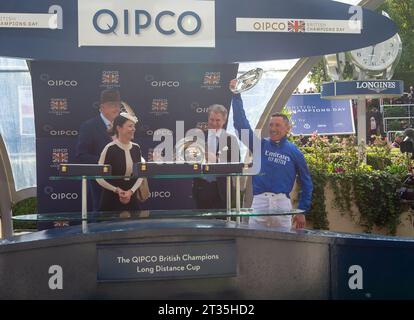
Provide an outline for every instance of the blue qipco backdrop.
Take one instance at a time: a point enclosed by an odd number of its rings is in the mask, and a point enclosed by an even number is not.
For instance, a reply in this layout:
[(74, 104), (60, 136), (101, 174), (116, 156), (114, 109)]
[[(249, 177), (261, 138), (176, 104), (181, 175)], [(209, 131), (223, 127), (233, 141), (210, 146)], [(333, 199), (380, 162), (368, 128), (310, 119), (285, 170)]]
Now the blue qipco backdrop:
[[(79, 211), (81, 207), (81, 181), (51, 181), (49, 177), (58, 175), (58, 164), (63, 163), (76, 163), (76, 148), (80, 125), (86, 120), (99, 114), (99, 97), (102, 90), (109, 88), (118, 88), (121, 94), (121, 99), (133, 108), (140, 121), (135, 138), (142, 148), (144, 159), (152, 161), (152, 149), (161, 142), (153, 141), (153, 133), (156, 129), (165, 128), (175, 131), (177, 121), (184, 121), (186, 130), (193, 128), (206, 128), (208, 114), (207, 107), (214, 104), (230, 105), (232, 95), (228, 88), (229, 81), (237, 76), (238, 64), (214, 65), (171, 64), (115, 64), (46, 62), (36, 61), (31, 63), (31, 73), (33, 86), (37, 152), (38, 208), (39, 213), (49, 213)], [(151, 197), (145, 204), (146, 209), (158, 209), (177, 208), (190, 209), (194, 207), (191, 191), (191, 180), (150, 180)]]
[(300, 94), (296, 95), (292, 95), (286, 105), (287, 111), (291, 114), (292, 132), (295, 135), (311, 135), (315, 132), (321, 135), (354, 134), (355, 130), (352, 108), (352, 104), (351, 100), (327, 100), (321, 99), (321, 94)]

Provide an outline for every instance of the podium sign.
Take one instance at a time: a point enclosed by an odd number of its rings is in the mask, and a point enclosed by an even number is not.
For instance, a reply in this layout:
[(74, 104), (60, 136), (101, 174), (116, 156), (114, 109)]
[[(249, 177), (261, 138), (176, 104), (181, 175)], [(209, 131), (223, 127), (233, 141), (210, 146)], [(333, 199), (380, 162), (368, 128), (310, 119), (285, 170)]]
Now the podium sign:
[(218, 277), (231, 277), (237, 275), (237, 261), (236, 244), (235, 240), (229, 240), (227, 241), (213, 241), (166, 243), (147, 244), (101, 245), (98, 246), (98, 281), (121, 281), (144, 280), (169, 279), (199, 278)]

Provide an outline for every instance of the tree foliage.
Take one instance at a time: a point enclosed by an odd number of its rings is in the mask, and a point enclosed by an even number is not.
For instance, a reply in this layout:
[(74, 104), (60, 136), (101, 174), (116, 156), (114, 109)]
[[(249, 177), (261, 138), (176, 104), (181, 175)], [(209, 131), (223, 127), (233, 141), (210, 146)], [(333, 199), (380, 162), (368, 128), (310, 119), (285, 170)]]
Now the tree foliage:
[(326, 71), (324, 64), (324, 60), (322, 59), (318, 64), (313, 67), (308, 77), (310, 82), (313, 83), (317, 91), (320, 92), (321, 90), (321, 86), (323, 82), (327, 82), (331, 80), (329, 76)]
[(383, 10), (388, 13), (391, 19), (395, 22), (398, 27), (400, 36), (402, 40), (403, 45), (403, 49), (401, 59), (398, 66), (397, 65), (396, 73), (405, 72), (414, 72), (414, 59), (413, 61), (414, 53), (414, 0), (386, 0), (379, 10)]

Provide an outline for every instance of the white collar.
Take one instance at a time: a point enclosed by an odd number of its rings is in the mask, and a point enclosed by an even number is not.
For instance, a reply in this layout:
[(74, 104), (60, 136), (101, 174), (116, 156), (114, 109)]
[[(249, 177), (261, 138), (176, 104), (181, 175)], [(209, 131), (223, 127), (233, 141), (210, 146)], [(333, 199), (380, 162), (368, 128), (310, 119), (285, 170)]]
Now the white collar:
[(113, 123), (107, 119), (103, 114), (104, 113), (100, 113), (100, 115), (102, 119), (106, 126), (107, 127), (108, 127)]
[(208, 132), (208, 136), (209, 138), (213, 136), (220, 138), (221, 134), (222, 135), (224, 131), (224, 129), (220, 129), (216, 131), (217, 130), (209, 129)]
[(125, 144), (121, 142), (117, 139), (115, 139), (114, 142), (122, 149), (126, 151), (129, 151), (132, 147), (132, 142), (130, 142), (127, 144)]

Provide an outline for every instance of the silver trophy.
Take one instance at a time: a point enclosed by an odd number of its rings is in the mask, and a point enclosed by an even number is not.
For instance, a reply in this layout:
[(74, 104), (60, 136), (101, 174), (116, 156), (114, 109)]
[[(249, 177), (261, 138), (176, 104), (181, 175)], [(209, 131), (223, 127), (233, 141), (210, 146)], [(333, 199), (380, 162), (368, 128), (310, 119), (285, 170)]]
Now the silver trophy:
[(234, 93), (237, 94), (248, 90), (252, 88), (258, 83), (262, 76), (264, 71), (260, 68), (255, 68), (243, 74), (235, 80), (237, 80), (235, 87), (230, 90)]
[(205, 147), (202, 143), (198, 143), (197, 141), (189, 140), (188, 138), (184, 138), (178, 141), (175, 148), (176, 162), (188, 162), (205, 163)]

